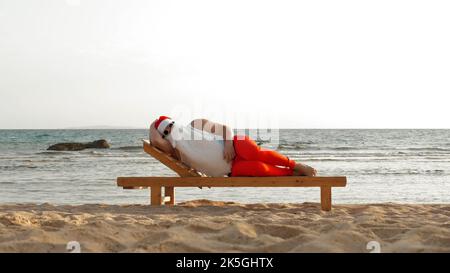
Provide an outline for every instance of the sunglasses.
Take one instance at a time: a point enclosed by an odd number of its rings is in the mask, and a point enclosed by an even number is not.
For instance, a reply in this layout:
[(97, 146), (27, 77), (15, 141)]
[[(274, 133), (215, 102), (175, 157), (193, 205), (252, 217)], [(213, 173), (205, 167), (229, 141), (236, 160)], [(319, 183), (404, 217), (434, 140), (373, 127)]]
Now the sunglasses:
[[(170, 131), (166, 130), (165, 129), (164, 134), (162, 137), (163, 139), (170, 133), (168, 132)], [(169, 124), (168, 127), (171, 128), (172, 128), (175, 122), (173, 122)]]

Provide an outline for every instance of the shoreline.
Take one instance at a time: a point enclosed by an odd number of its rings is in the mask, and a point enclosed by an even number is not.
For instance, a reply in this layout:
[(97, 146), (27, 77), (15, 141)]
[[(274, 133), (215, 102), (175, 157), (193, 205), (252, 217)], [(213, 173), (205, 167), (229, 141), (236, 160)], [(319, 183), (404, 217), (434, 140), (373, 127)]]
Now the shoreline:
[(179, 253), (200, 252), (354, 252), (368, 253), (367, 244), (372, 241), (379, 242), (382, 252), (450, 252), (450, 204), (368, 204), (334, 205), (332, 212), (321, 212), (319, 203), (283, 204), (266, 204), (262, 203), (250, 204), (204, 200), (196, 200), (182, 203), (174, 207), (163, 207), (157, 208), (146, 205), (122, 205), (92, 204), (82, 205), (18, 204), (0, 205), (0, 252), (67, 252), (67, 243), (71, 241), (79, 241), (82, 252), (175, 252)]

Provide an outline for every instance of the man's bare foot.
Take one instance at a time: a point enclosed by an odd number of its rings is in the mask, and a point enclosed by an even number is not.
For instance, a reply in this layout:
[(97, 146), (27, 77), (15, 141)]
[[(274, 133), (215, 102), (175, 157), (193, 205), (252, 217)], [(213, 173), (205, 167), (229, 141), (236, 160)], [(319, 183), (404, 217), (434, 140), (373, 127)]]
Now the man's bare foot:
[(294, 176), (316, 176), (317, 174), (317, 170), (312, 167), (308, 166), (309, 165), (302, 164), (298, 163), (300, 164), (296, 164), (296, 165), (293, 170), (294, 170)]

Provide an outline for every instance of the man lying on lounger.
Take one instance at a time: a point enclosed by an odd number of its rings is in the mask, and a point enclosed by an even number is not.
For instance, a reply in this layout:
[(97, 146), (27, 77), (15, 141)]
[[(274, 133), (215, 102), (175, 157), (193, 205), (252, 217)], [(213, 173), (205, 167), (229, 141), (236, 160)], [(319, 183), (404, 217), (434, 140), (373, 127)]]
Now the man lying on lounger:
[(257, 177), (270, 176), (316, 176), (317, 172), (313, 167), (298, 163), (275, 151), (260, 148), (255, 142), (247, 136), (234, 136), (230, 127), (203, 119), (194, 120), (189, 125), (185, 126), (178, 124), (167, 116), (162, 116), (151, 124), (150, 133), (150, 140), (153, 145), (176, 158), (192, 168), (209, 176), (216, 177), (230, 176), (234, 177), (241, 176), (253, 176)]

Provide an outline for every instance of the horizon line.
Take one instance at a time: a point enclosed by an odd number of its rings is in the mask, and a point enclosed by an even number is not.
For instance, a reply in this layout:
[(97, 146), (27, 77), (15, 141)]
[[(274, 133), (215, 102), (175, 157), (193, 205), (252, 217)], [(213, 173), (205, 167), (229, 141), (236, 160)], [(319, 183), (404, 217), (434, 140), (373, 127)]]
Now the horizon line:
[[(232, 128), (235, 130), (450, 130), (450, 128), (430, 127), (415, 127), (417, 128), (409, 127), (401, 128), (379, 127), (344, 127), (340, 128), (336, 127), (326, 128), (296, 128), (287, 127), (283, 128)], [(101, 127), (97, 128), (93, 127), (93, 128), (88, 127), (86, 128), (81, 127), (79, 128), (76, 127), (72, 128), (0, 128), (0, 129), (5, 131), (10, 130), (10, 131), (15, 130), (149, 130), (149, 128), (135, 127), (115, 127), (107, 128)]]

